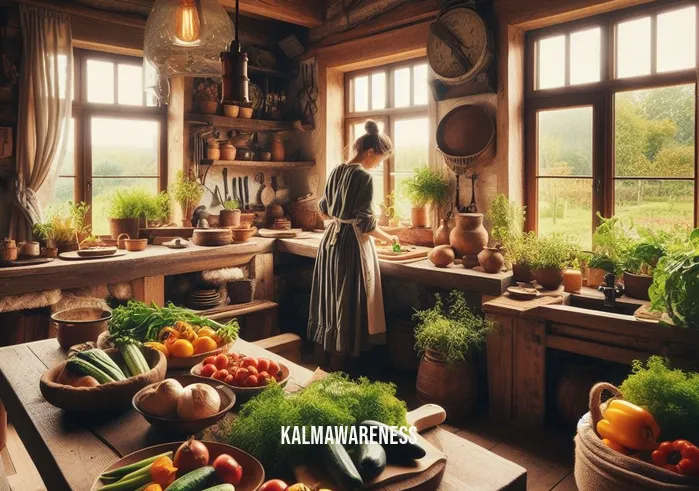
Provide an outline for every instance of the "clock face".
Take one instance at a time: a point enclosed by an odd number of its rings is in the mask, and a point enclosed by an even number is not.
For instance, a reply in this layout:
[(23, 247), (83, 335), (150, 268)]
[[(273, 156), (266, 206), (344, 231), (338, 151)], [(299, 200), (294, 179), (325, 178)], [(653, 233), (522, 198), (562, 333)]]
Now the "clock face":
[(488, 33), (484, 22), (476, 12), (467, 8), (457, 8), (448, 11), (441, 16), (439, 22), (445, 26), (463, 46), (463, 50), (472, 65), (468, 70), (461, 66), (457, 58), (453, 54), (450, 47), (434, 34), (430, 33), (427, 45), (428, 59), (433, 70), (440, 76), (446, 78), (467, 78), (471, 72), (480, 71), (482, 62), (488, 47)]

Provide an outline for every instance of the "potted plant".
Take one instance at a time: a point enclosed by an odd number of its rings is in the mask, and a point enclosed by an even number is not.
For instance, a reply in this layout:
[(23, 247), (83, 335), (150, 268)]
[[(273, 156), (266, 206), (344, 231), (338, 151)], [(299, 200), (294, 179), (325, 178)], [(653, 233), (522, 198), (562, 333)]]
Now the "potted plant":
[(132, 239), (137, 239), (139, 236), (139, 228), (145, 228), (148, 219), (159, 219), (162, 215), (162, 210), (157, 198), (146, 190), (137, 188), (133, 189), (127, 188), (122, 188), (116, 190), (110, 197), (107, 213), (110, 223), (110, 234), (113, 239), (117, 239), (120, 234), (126, 234)]
[(199, 80), (196, 86), (194, 96), (197, 103), (198, 110), (202, 113), (207, 114), (215, 114), (218, 112), (219, 96), (219, 91), (218, 84), (212, 80), (208, 79), (202, 79), (204, 80)]
[(150, 221), (154, 222), (155, 225), (160, 226), (164, 226), (170, 223), (172, 216), (172, 203), (170, 195), (167, 191), (163, 191), (154, 197), (154, 201), (155, 205), (154, 209), (155, 213), (154, 216), (148, 217)]
[(380, 207), (381, 211), (381, 215), (379, 219), (379, 225), (385, 227), (396, 227), (400, 226), (400, 217), (396, 209), (395, 204), (395, 193), (391, 193), (386, 196), (386, 204), (381, 204)]
[(427, 205), (438, 205), (446, 202), (449, 197), (449, 182), (446, 176), (440, 172), (434, 171), (425, 166), (417, 168), (414, 175), (403, 182), (403, 188), (412, 205), (411, 215), (412, 219), (412, 223), (414, 227), (428, 227)]
[(90, 236), (91, 228), (86, 222), (86, 216), (90, 208), (90, 206), (83, 202), (75, 203), (71, 201), (66, 205), (58, 207), (49, 207), (46, 214), (46, 221), (34, 226), (33, 231), (37, 238), (44, 241), (47, 249), (46, 254), (54, 255), (54, 247), (57, 253), (68, 252), (78, 250), (81, 241)]
[(504, 194), (499, 194), (490, 202), (486, 217), (490, 227), (490, 246), (485, 248), (479, 255), (479, 262), (485, 271), (491, 273), (499, 272), (504, 265), (510, 268), (512, 264), (508, 256), (505, 244), (510, 243), (515, 239), (522, 236), (525, 217), (525, 207), (516, 203), (510, 202)]
[(228, 200), (223, 203), (223, 210), (220, 211), (220, 219), (219, 221), (221, 226), (226, 227), (232, 226), (236, 227), (240, 225), (241, 217), (241, 211), (237, 200)]
[(536, 247), (531, 266), (536, 280), (542, 287), (548, 290), (556, 290), (563, 283), (564, 271), (579, 255), (579, 248), (575, 245), (563, 234), (552, 234), (536, 240)]
[(415, 330), (416, 348), (421, 355), (416, 385), (418, 399), (423, 402), (431, 402), (441, 405), (447, 412), (448, 418), (457, 419), (470, 415), (474, 410), (477, 393), (477, 381), (471, 355), (473, 351), (481, 347), (486, 340), (488, 333), (493, 327), (493, 323), (473, 313), (470, 309), (462, 292), (451, 291), (445, 303), (439, 294), (435, 295), (436, 301), (432, 308), (414, 313), (414, 320), (418, 321)]
[(534, 281), (532, 265), (536, 252), (537, 236), (532, 231), (517, 235), (511, 235), (504, 238), (501, 243), (502, 247), (505, 252), (505, 260), (511, 264), (513, 274), (513, 280), (516, 282), (524, 282), (526, 283)]
[(45, 257), (55, 258), (57, 256), (58, 252), (56, 245), (56, 234), (52, 222), (47, 222), (34, 224), (33, 229), (33, 233), (34, 237), (45, 245), (44, 254)]
[(191, 218), (195, 208), (198, 204), (204, 194), (204, 187), (196, 181), (191, 179), (182, 171), (178, 171), (175, 182), (172, 187), (171, 193), (175, 201), (181, 206), (183, 217), (182, 222), (184, 227), (191, 227)]
[(608, 219), (602, 217), (598, 212), (598, 218), (601, 222), (593, 234), (592, 243), (592, 254), (589, 265), (587, 282), (588, 286), (594, 288), (601, 285), (604, 281), (604, 277), (606, 273), (613, 273), (618, 277), (621, 275), (623, 258), (625, 257), (631, 244), (631, 240), (628, 231), (624, 229), (623, 225), (618, 217), (612, 217)]
[(686, 235), (674, 234), (663, 231), (653, 231), (644, 227), (635, 227), (639, 237), (629, 248), (622, 265), (625, 294), (633, 298), (644, 300), (649, 300), (649, 290), (653, 282), (653, 272), (661, 258), (667, 254), (669, 248), (675, 248), (686, 242)]

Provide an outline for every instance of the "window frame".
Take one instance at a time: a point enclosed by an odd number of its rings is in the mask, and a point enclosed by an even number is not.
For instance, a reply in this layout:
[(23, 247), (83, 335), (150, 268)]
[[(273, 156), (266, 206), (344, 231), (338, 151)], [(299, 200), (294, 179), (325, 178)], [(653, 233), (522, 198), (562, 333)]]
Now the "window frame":
[[(679, 178), (657, 177), (661, 180), (682, 180), (694, 183), (694, 228), (699, 224), (699, 132), (697, 71), (699, 67), (699, 3), (695, 1), (677, 0), (668, 0), (633, 7), (571, 22), (531, 31), (526, 34), (525, 51), (525, 134), (524, 192), (527, 209), (527, 230), (538, 232), (538, 112), (543, 110), (571, 108), (591, 105), (593, 109), (593, 147), (592, 226), (593, 230), (599, 223), (597, 211), (604, 217), (613, 216), (615, 205), (615, 136), (615, 95), (622, 92), (663, 87), (694, 84), (695, 96), (694, 178)], [(696, 8), (695, 38), (697, 59), (693, 68), (666, 72), (657, 72), (657, 15), (692, 6)], [(650, 74), (616, 79), (617, 25), (622, 22), (651, 16), (651, 61)], [(569, 85), (570, 63), (570, 34), (577, 31), (600, 26), (600, 81), (573, 85)], [(538, 40), (557, 35), (566, 35), (565, 86), (556, 88), (536, 89)], [(639, 179), (657, 179), (652, 176)]]
[[(167, 108), (163, 106), (146, 106), (147, 94), (143, 93), (143, 106), (118, 104), (118, 64), (143, 65), (143, 58), (118, 54), (74, 48), (74, 97), (72, 105), (72, 117), (74, 121), (74, 156), (73, 169), (74, 189), (74, 202), (84, 202), (91, 207), (86, 218), (86, 224), (92, 226), (92, 185), (95, 178), (92, 174), (92, 149), (91, 126), (92, 118), (96, 117), (159, 122), (160, 131), (158, 137), (159, 143), (157, 153), (157, 176), (99, 176), (95, 179), (107, 179), (111, 177), (126, 178), (157, 178), (159, 192), (166, 190), (168, 185), (167, 136)], [(87, 102), (87, 60), (109, 61), (115, 64), (114, 77), (114, 103), (99, 103)]]
[[(351, 149), (351, 129), (352, 125), (363, 122), (368, 119), (384, 123), (384, 132), (389, 138), (394, 139), (396, 121), (425, 118), (429, 118), (429, 94), (426, 104), (412, 105), (415, 99), (415, 72), (414, 67), (418, 65), (427, 64), (427, 60), (424, 56), (398, 62), (345, 73), (344, 78), (345, 85), (344, 104), (345, 116), (343, 120), (345, 148)], [(377, 110), (359, 111), (352, 111), (354, 91), (353, 80), (364, 75), (369, 75), (368, 92), (368, 100), (370, 105), (372, 93), (371, 75), (383, 71), (386, 75), (386, 108)], [(395, 108), (395, 79), (394, 72), (404, 68), (411, 68), (410, 73), (410, 98), (411, 106)], [(386, 204), (386, 197), (395, 190), (395, 170), (394, 155), (383, 161), (384, 202), (380, 204)]]

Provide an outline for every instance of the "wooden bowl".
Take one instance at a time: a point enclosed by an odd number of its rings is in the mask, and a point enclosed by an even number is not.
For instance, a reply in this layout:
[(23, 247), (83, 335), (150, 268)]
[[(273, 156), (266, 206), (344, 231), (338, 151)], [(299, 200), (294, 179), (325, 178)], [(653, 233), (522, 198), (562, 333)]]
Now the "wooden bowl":
[(174, 379), (181, 383), (184, 388), (195, 383), (204, 383), (215, 388), (221, 398), (221, 403), (220, 410), (215, 414), (209, 417), (193, 420), (187, 420), (177, 417), (176, 415), (168, 417), (160, 417), (148, 414), (140, 407), (140, 402), (146, 390), (154, 384), (145, 387), (135, 394), (132, 401), (134, 408), (152, 425), (172, 433), (177, 433), (185, 435), (196, 434), (214, 424), (225, 416), (227, 412), (232, 409), (236, 401), (236, 395), (234, 391), (224, 383), (214, 379), (203, 380), (201, 377), (185, 374), (168, 377)]
[(136, 252), (144, 251), (147, 247), (148, 239), (146, 238), (142, 239), (125, 239), (124, 244), (127, 251)]
[[(64, 361), (49, 370), (40, 378), (40, 390), (47, 402), (66, 411), (107, 412), (124, 409), (131, 406), (133, 396), (144, 387), (164, 379), (167, 367), (166, 357), (160, 352), (149, 348), (143, 348), (144, 355), (151, 368), (150, 372), (122, 381), (113, 382), (94, 387), (73, 387), (57, 383), (56, 381), (68, 362)], [(122, 367), (124, 363), (120, 352), (116, 349), (109, 349), (104, 351), (118, 363)]]
[[(216, 382), (221, 383), (231, 388), (236, 395), (237, 401), (238, 404), (246, 402), (263, 391), (266, 387), (242, 387), (224, 383), (211, 378), (205, 377), (200, 374), (203, 367), (203, 359), (202, 362), (191, 368), (190, 373), (197, 378), (201, 380), (212, 380)], [(279, 365), (282, 372), (282, 380), (277, 383), (282, 387), (286, 386), (290, 377), (290, 372), (287, 366), (281, 362), (277, 362)]]
[(211, 228), (209, 229), (195, 229), (193, 233), (192, 240), (196, 246), (221, 246), (231, 244), (231, 232), (229, 228)]
[(112, 316), (111, 312), (104, 311), (100, 308), (77, 308), (60, 311), (51, 315), (51, 320), (57, 325), (57, 341), (62, 348), (67, 349), (74, 345), (91, 341), (96, 341), (101, 333), (107, 331), (108, 323)]
[[(235, 459), (243, 468), (243, 474), (241, 482), (235, 486), (235, 491), (256, 491), (265, 482), (265, 473), (261, 463), (251, 455), (237, 448), (224, 444), (215, 442), (203, 441), (209, 451), (210, 460), (209, 465), (219, 456), (225, 454), (229, 455)], [(135, 452), (124, 457), (102, 471), (102, 473), (120, 468), (170, 451), (174, 453), (184, 442), (181, 441), (153, 446)], [(107, 484), (102, 482), (98, 478), (92, 486), (91, 491), (98, 491)]]
[(238, 226), (240, 227), (232, 227), (231, 230), (234, 243), (235, 242), (245, 242), (249, 240), (253, 236), (257, 233), (257, 227)]

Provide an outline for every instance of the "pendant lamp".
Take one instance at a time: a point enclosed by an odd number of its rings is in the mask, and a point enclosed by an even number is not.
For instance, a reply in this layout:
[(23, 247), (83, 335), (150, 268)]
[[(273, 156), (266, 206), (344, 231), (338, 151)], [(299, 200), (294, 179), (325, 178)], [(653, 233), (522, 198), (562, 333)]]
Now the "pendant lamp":
[(160, 80), (178, 76), (193, 77), (207, 77), (220, 79), (223, 73), (220, 54), (229, 49), (233, 40), (235, 28), (226, 10), (215, 0), (156, 0), (147, 22), (145, 32), (144, 54), (146, 63), (150, 63), (155, 69)]

